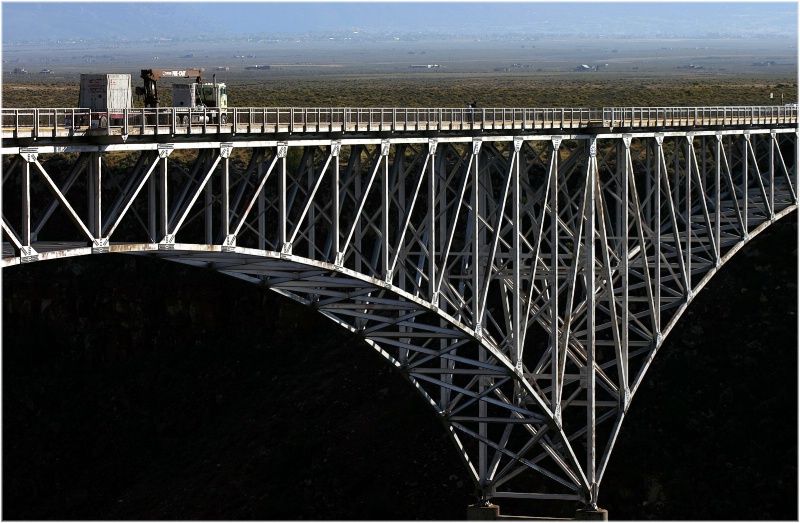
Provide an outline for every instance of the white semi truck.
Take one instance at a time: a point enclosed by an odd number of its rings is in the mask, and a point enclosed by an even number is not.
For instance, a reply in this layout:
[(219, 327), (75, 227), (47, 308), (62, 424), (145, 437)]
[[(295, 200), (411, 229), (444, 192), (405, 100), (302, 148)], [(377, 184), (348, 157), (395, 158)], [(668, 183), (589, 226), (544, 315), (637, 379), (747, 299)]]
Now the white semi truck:
[(216, 74), (212, 83), (202, 83), (202, 68), (194, 70), (141, 70), (141, 77), (144, 81), (144, 86), (132, 89), (131, 74), (81, 74), (78, 108), (90, 110), (90, 117), (76, 117), (76, 122), (67, 121), (67, 125), (79, 127), (105, 128), (109, 125), (122, 125), (123, 110), (133, 108), (133, 92), (138, 96), (144, 95), (145, 108), (159, 108), (157, 80), (161, 78), (194, 78), (194, 82), (184, 83), (176, 83), (172, 85), (172, 106), (176, 108), (177, 125), (212, 123), (226, 124), (228, 103), (225, 83), (216, 83)]
[(217, 83), (215, 74), (214, 81), (209, 83), (203, 83), (202, 78), (203, 68), (194, 70), (141, 70), (141, 77), (144, 81), (143, 87), (136, 87), (136, 94), (144, 96), (145, 107), (159, 107), (159, 102), (157, 82), (160, 78), (195, 78), (195, 82), (172, 85), (172, 106), (186, 111), (176, 111), (179, 124), (184, 125), (200, 123), (213, 123), (226, 124), (228, 103), (225, 83)]

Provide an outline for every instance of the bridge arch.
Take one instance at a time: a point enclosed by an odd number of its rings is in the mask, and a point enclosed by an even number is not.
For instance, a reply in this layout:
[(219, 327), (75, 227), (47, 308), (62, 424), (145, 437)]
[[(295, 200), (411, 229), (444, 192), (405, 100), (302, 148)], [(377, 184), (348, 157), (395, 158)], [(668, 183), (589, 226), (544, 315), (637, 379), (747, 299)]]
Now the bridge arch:
[[(3, 257), (7, 265), (64, 256), (108, 252), (145, 252), (173, 261), (201, 265), (259, 283), (310, 306), (361, 336), (406, 375), (442, 418), (483, 499), (498, 497), (576, 500), (596, 507), (600, 483), (630, 402), (663, 341), (692, 300), (724, 262), (771, 223), (797, 209), (796, 129), (770, 128), (704, 130), (383, 138), (254, 140), (223, 142), (142, 144), (135, 165), (106, 192), (102, 168), (103, 156), (130, 146), (80, 146), (74, 166), (57, 181), (39, 161), (40, 150), (20, 149), (14, 159), (22, 201), (2, 224), (16, 254)], [(64, 209), (85, 245), (70, 247), (71, 234), (49, 242), (39, 240), (53, 211)], [(542, 477), (541, 491), (514, 492), (507, 487), (517, 475), (532, 472)], [(86, 212), (78, 213), (66, 191), (86, 172)], [(54, 198), (36, 207), (31, 173), (38, 174)], [(189, 166), (169, 171), (172, 153), (197, 151)], [(287, 159), (291, 150), (302, 151), (292, 169)], [(10, 225), (21, 221), (21, 233)]]
[[(7, 429), (17, 426), (13, 408), (23, 399), (33, 398), (42, 415), (22, 408), (29, 416), (21, 419), (26, 427), (14, 432), (14, 439), (7, 442), (7, 449), (22, 437), (26, 444), (25, 465), (15, 468), (16, 459), (6, 461), (7, 472), (18, 478), (17, 487), (30, 484), (32, 476), (53, 473), (54, 478), (72, 478), (72, 486), (93, 485), (84, 474), (98, 479), (112, 464), (120, 474), (130, 469), (121, 458), (130, 446), (127, 439), (118, 442), (109, 422), (122, 416), (128, 426), (146, 419), (161, 420), (191, 394), (206, 408), (186, 408), (181, 410), (198, 416), (206, 423), (188, 422), (180, 437), (186, 439), (183, 445), (170, 447), (170, 433), (158, 438), (176, 459), (163, 458), (162, 464), (155, 469), (140, 467), (135, 470), (158, 470), (158, 475), (147, 481), (150, 490), (137, 478), (141, 472), (124, 476), (126, 488), (131, 494), (120, 504), (112, 493), (105, 497), (101, 482), (87, 489), (97, 496), (90, 506), (99, 507), (105, 502), (114, 507), (119, 517), (125, 517), (127, 506), (139, 499), (146, 502), (139, 509), (145, 509), (154, 501), (179, 493), (182, 500), (195, 500), (191, 508), (175, 498), (174, 515), (212, 517), (215, 503), (228, 508), (245, 494), (259, 500), (249, 504), (251, 512), (226, 512), (261, 517), (268, 513), (289, 518), (299, 516), (312, 518), (314, 514), (347, 519), (356, 515), (385, 515), (387, 509), (401, 519), (429, 518), (442, 519), (463, 517), (463, 506), (470, 501), (471, 488), (454, 452), (449, 450), (444, 431), (419, 396), (370, 347), (357, 343), (352, 351), (343, 351), (335, 360), (327, 357), (328, 351), (344, 346), (351, 339), (342, 329), (322, 320), (322, 325), (313, 322), (314, 312), (300, 305), (292, 306), (289, 300), (281, 298), (299, 317), (301, 333), (319, 332), (320, 336), (295, 340), (285, 331), (295, 319), (294, 314), (281, 314), (276, 324), (265, 314), (254, 311), (261, 302), (259, 286), (233, 280), (227, 276), (211, 276), (210, 271), (182, 264), (163, 263), (148, 256), (110, 255), (72, 257), (83, 270), (77, 277), (66, 278), (63, 273), (73, 273), (65, 259), (4, 270), (4, 344), (6, 348), (6, 397), (11, 404), (5, 414)], [(727, 518), (729, 514), (744, 517), (765, 509), (764, 500), (776, 503), (775, 507), (785, 507), (783, 512), (760, 512), (760, 514), (791, 514), (795, 507), (790, 503), (794, 473), (783, 473), (778, 456), (791, 463), (791, 454), (782, 454), (781, 449), (791, 450), (791, 446), (780, 444), (796, 435), (790, 415), (794, 411), (789, 404), (783, 423), (773, 410), (750, 408), (767, 398), (771, 406), (780, 396), (775, 387), (781, 384), (791, 390), (795, 381), (792, 371), (797, 365), (780, 363), (786, 360), (781, 351), (793, 353), (795, 346), (764, 343), (770, 355), (751, 364), (740, 361), (753, 349), (745, 349), (741, 343), (750, 345), (760, 338), (759, 332), (771, 331), (771, 326), (762, 331), (761, 323), (750, 332), (744, 331), (741, 339), (736, 336), (734, 327), (725, 327), (725, 336), (741, 342), (712, 351), (704, 343), (690, 347), (683, 348), (686, 335), (698, 342), (694, 329), (703, 327), (707, 341), (726, 317), (720, 314), (719, 302), (736, 303), (746, 300), (752, 312), (748, 316), (758, 315), (777, 328), (778, 318), (786, 318), (789, 338), (794, 330), (794, 319), (775, 304), (789, 305), (787, 310), (795, 310), (792, 290), (780, 271), (775, 273), (771, 284), (766, 284), (763, 272), (758, 272), (760, 280), (736, 282), (752, 271), (772, 262), (766, 255), (775, 243), (795, 245), (793, 232), (789, 231), (776, 236), (774, 231), (786, 230), (795, 217), (789, 216), (756, 237), (725, 265), (696, 298), (687, 312), (692, 316), (681, 320), (667, 338), (632, 406), (601, 490), (601, 505), (620, 518), (669, 517), (679, 505), (694, 513)], [(179, 294), (188, 312), (188, 304), (208, 296), (232, 318), (237, 318), (224, 335), (214, 332), (213, 322), (207, 325), (210, 330), (204, 335), (198, 333), (205, 323), (185, 324), (186, 319), (172, 321), (166, 315), (147, 313), (146, 321), (159, 327), (163, 336), (171, 333), (185, 337), (168, 342), (170, 348), (158, 349), (159, 356), (134, 356), (132, 346), (119, 347), (130, 352), (124, 366), (128, 374), (117, 374), (121, 363), (93, 364), (94, 374), (82, 374), (76, 366), (74, 353), (66, 349), (75, 345), (66, 341), (59, 344), (62, 349), (51, 356), (61, 357), (59, 367), (48, 365), (40, 351), (23, 351), (30, 356), (21, 358), (19, 341), (30, 340), (31, 331), (15, 321), (20, 316), (16, 305), (33, 298), (34, 317), (41, 307), (35, 297), (66, 296), (66, 302), (73, 303), (76, 298), (101, 305), (87, 318), (92, 322), (103, 321), (107, 314), (100, 313), (100, 309), (116, 308), (114, 296), (129, 296), (123, 302), (134, 304), (140, 299), (144, 311), (155, 309), (137, 288), (152, 288), (152, 274), (159, 274), (164, 285), (161, 296), (171, 295), (186, 288), (169, 283), (182, 281), (189, 285), (188, 294)], [(289, 473), (280, 483), (265, 483), (262, 473), (285, 461), (274, 463), (258, 452), (259, 446), (277, 446), (288, 456), (297, 450), (317, 457), (313, 469), (325, 477)], [(326, 439), (315, 436), (332, 429), (329, 415), (318, 421), (315, 413), (327, 410), (327, 402), (314, 402), (314, 390), (322, 383), (336, 383), (338, 401), (334, 409), (342, 407), (342, 400), (348, 400), (346, 419), (358, 418), (376, 423), (376, 428), (359, 424), (360, 429), (340, 422), (340, 432), (332, 432)], [(575, 509), (573, 503), (505, 499), (500, 502), (504, 513), (562, 517)], [(768, 487), (757, 479), (745, 492), (749, 494), (734, 499), (717, 497), (715, 493), (729, 487), (716, 472), (729, 470), (725, 462), (733, 463), (735, 473), (747, 469), (750, 478), (784, 479), (784, 490), (770, 482)], [(75, 448), (74, 455), (93, 454), (94, 442), (102, 433), (117, 451), (102, 453), (70, 471), (68, 459), (58, 468), (59, 474), (33, 457), (48, 451), (53, 455), (63, 457), (63, 450)], [(740, 376), (744, 384), (732, 388), (737, 405), (743, 401), (738, 414), (722, 407), (714, 407), (710, 400), (718, 397), (714, 383), (698, 374), (707, 365), (714, 370), (716, 376), (724, 381)], [(284, 435), (284, 430), (295, 426), (281, 416), (272, 420), (244, 426), (231, 425), (228, 416), (207, 418), (222, 407), (239, 412), (242, 420), (268, 420), (279, 411), (282, 403), (287, 407), (306, 401), (296, 424), (306, 427)], [(177, 460), (187, 445), (192, 449), (200, 449), (197, 454), (201, 458), (219, 460), (203, 466), (194, 458), (197, 476), (210, 483), (202, 483), (205, 494), (197, 496), (192, 489), (196, 482), (185, 476), (186, 464)], [(127, 397), (135, 411), (112, 412), (107, 404), (114, 387), (103, 387), (113, 375), (130, 389), (126, 397), (122, 390), (116, 396), (119, 401)], [(238, 453), (261, 472), (248, 473), (241, 469), (232, 469), (231, 441), (244, 446)], [(680, 470), (684, 477), (701, 477), (705, 485), (692, 487), (712, 489), (687, 495), (676, 475)], [(667, 503), (663, 506), (653, 502), (642, 508), (652, 481), (659, 481)], [(50, 282), (71, 282), (65, 295), (55, 290), (49, 295), (35, 290), (48, 284), (45, 274), (57, 273)], [(386, 471), (369, 479), (357, 469), (347, 469), (348, 463), (376, 473), (370, 466), (371, 461), (388, 461)], [(43, 485), (39, 495), (39, 509), (44, 510), (48, 502), (72, 491), (47, 490)], [(94, 426), (89, 418), (83, 429), (89, 435), (79, 436), (71, 444), (70, 435), (78, 433), (76, 420), (85, 416), (106, 422)], [(262, 508), (268, 497), (266, 491), (272, 492), (286, 512), (267, 512)], [(155, 389), (150, 399), (134, 384), (171, 383), (169, 390)], [(10, 516), (21, 503), (18, 489), (7, 492), (6, 509)], [(210, 479), (206, 472), (221, 462), (227, 487)], [(62, 424), (61, 433), (56, 433), (48, 425), (31, 431), (41, 419), (57, 420)], [(248, 324), (262, 327), (248, 341), (239, 337), (238, 331)], [(385, 501), (383, 512), (374, 512), (369, 500), (361, 502), (365, 492), (375, 492), (369, 499)], [(114, 314), (124, 321), (136, 321), (137, 313), (121, 311)], [(344, 380), (331, 382), (328, 370), (338, 366)], [(125, 268), (134, 268), (127, 271), (125, 281), (109, 286), (110, 281)], [(199, 376), (209, 372), (213, 381), (191, 388)], [(35, 330), (52, 332), (58, 324), (38, 323)], [(712, 456), (700, 459), (700, 449), (710, 449), (706, 442), (710, 438), (717, 443), (710, 445)], [(263, 389), (270, 397), (277, 395), (281, 402), (255, 399)], [(398, 409), (389, 422), (380, 411), (381, 407)], [(678, 415), (672, 404), (691, 405), (686, 415)], [(760, 457), (773, 456), (764, 463), (752, 464), (751, 452)], [(360, 445), (367, 446), (377, 438), (381, 447), (369, 447), (357, 455)], [(341, 441), (335, 450), (324, 452), (326, 442)], [(704, 423), (727, 421), (727, 432), (716, 423), (703, 429)], [(686, 358), (678, 371), (674, 358), (681, 354)], [(770, 302), (763, 304), (758, 300), (760, 291), (770, 297)], [(80, 387), (80, 375), (96, 384)], [(408, 464), (397, 468), (395, 461), (403, 464), (400, 454), (408, 456)], [(281, 369), (281, 378), (274, 382), (272, 369)], [(335, 509), (324, 509), (330, 500), (338, 500)], [(214, 396), (218, 391), (225, 395), (220, 406)], [(338, 340), (331, 345), (313, 342), (327, 339)], [(740, 362), (738, 368), (727, 364), (731, 357)], [(675, 434), (676, 430), (681, 436), (681, 445), (674, 444)], [(769, 421), (754, 427), (755, 420), (763, 417)], [(179, 362), (178, 358), (198, 360), (193, 364)], [(766, 383), (753, 378), (774, 375)], [(732, 427), (748, 427), (749, 430), (729, 432)], [(302, 480), (313, 478), (313, 486), (304, 486)], [(419, 424), (413, 432), (404, 429), (410, 424)], [(350, 479), (323, 479), (344, 474)], [(364, 376), (367, 381), (356, 385), (357, 376)], [(312, 493), (315, 501), (304, 502), (305, 496)], [(23, 295), (10, 289), (30, 289)], [(696, 463), (685, 458), (687, 454), (699, 459)], [(233, 431), (240, 435), (235, 438), (224, 435)], [(299, 362), (314, 353), (318, 358)], [(530, 476), (524, 483), (536, 482), (535, 476)], [(730, 450), (730, 443), (737, 443), (736, 452)], [(260, 487), (267, 484), (275, 486), (267, 491)], [(711, 420), (702, 414), (708, 412), (715, 414)], [(59, 505), (53, 513), (62, 513), (63, 505)], [(227, 279), (231, 281), (226, 290), (221, 288)], [(62, 316), (62, 320), (72, 323), (71, 316)], [(207, 486), (216, 486), (216, 491), (207, 492)], [(792, 247), (785, 247), (780, 251), (791, 253)], [(347, 353), (364, 356), (349, 359)], [(381, 392), (384, 387), (390, 388), (387, 396)], [(773, 291), (778, 296), (770, 294), (777, 285), (783, 290)], [(29, 502), (24, 506), (29, 509), (37, 505)], [(358, 395), (366, 401), (351, 401)], [(763, 363), (764, 359), (772, 361), (772, 367)], [(748, 287), (749, 293), (741, 293), (742, 287)], [(402, 507), (393, 508), (400, 498)], [(202, 293), (191, 289), (205, 287)], [(231, 371), (236, 371), (236, 378), (230, 378)], [(159, 409), (154, 406), (159, 402), (165, 405)], [(50, 310), (60, 301), (55, 298)], [(49, 391), (49, 399), (40, 396)], [(143, 349), (144, 353), (151, 354), (151, 349)], [(763, 339), (774, 339), (777, 333)], [(10, 307), (8, 299), (17, 303)], [(361, 434), (358, 444), (352, 443)], [(210, 458), (217, 451), (219, 458)], [(741, 325), (753, 325), (745, 320)], [(343, 332), (341, 339), (335, 331)], [(210, 406), (208, 415), (202, 413)], [(787, 437), (781, 440), (784, 429)], [(322, 488), (322, 496), (316, 494)]]

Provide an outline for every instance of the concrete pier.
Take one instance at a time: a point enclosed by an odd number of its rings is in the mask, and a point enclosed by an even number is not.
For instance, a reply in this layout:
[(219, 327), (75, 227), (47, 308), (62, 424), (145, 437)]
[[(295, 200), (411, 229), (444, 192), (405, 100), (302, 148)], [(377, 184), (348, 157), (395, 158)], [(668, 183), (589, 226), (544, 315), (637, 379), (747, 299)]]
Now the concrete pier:
[(590, 509), (587, 508), (576, 511), (576, 515), (575, 519), (585, 521), (608, 521), (608, 511), (603, 509), (598, 508)]
[(467, 520), (515, 520), (526, 519), (544, 521), (562, 521), (583, 520), (608, 521), (607, 511), (602, 509), (588, 510), (581, 510), (577, 512), (575, 518), (537, 517), (533, 516), (501, 515), (499, 505), (491, 504), (482, 506), (478, 505), (469, 505), (467, 511)]
[(467, 520), (496, 520), (500, 518), (499, 505), (489, 504), (484, 506), (478, 505), (469, 505), (467, 511)]

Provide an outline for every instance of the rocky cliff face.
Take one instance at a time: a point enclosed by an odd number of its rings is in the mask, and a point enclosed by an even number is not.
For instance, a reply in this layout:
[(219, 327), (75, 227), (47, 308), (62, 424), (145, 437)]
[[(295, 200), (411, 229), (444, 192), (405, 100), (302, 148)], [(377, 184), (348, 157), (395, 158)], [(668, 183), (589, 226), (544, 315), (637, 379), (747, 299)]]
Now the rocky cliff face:
[[(463, 519), (473, 489), (455, 452), (434, 415), (407, 383), (367, 346), (323, 317), (258, 287), (216, 273), (135, 256), (103, 255), (10, 268), (3, 271), (3, 518), (14, 519)], [(797, 519), (797, 228), (795, 215), (771, 227), (731, 261), (699, 296), (657, 357), (633, 403), (601, 489), (601, 504), (616, 519)], [(571, 517), (574, 505), (500, 500), (503, 513)]]

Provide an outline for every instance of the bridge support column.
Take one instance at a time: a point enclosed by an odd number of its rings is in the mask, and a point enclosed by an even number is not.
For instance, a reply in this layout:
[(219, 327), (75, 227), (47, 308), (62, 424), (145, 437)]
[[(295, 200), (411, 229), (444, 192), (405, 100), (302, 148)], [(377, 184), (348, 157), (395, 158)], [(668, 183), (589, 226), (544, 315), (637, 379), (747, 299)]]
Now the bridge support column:
[(587, 508), (580, 509), (576, 511), (575, 520), (592, 521), (608, 521), (608, 511), (603, 509), (597, 508), (585, 507)]
[(469, 505), (467, 509), (467, 520), (497, 520), (500, 516), (500, 506), (493, 504), (489, 504), (483, 505), (478, 504), (474, 505)]
[(572, 520), (583, 521), (608, 521), (608, 511), (603, 509), (589, 507), (576, 511), (575, 518), (553, 518), (549, 517), (517, 516), (501, 515), (499, 506), (494, 504), (481, 504), (469, 505), (467, 509), (467, 520), (496, 520), (519, 519), (530, 519), (560, 521)]

